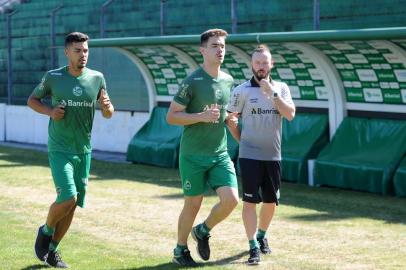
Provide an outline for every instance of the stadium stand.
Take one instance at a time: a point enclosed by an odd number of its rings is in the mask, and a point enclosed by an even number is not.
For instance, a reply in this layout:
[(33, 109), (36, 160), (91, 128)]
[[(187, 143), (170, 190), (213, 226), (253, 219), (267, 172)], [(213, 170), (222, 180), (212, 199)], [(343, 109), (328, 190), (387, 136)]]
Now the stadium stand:
[(308, 182), (308, 160), (316, 158), (316, 157), (324, 146), (328, 143), (328, 116), (324, 114), (302, 113), (298, 113), (292, 121), (288, 121), (284, 118), (282, 134), (282, 177), (284, 180), (307, 184)]
[(180, 126), (169, 125), (166, 121), (166, 116), (168, 109), (167, 107), (155, 107), (148, 122), (134, 135), (128, 147), (127, 156), (127, 160), (132, 162), (139, 163), (156, 165), (166, 167), (176, 168), (178, 164), (178, 159), (180, 139), (183, 128)]
[(315, 161), (314, 174), (314, 181), (316, 185), (325, 185), (384, 194), (389, 194), (393, 192), (393, 175), (398, 164), (406, 152), (406, 121), (402, 121), (383, 119), (374, 119), (347, 117), (341, 124), (330, 143), (322, 150)]
[(406, 155), (401, 162), (394, 176), (394, 186), (395, 194), (398, 196), (402, 197), (406, 197)]
[[(3, 12), (18, 11), (12, 17), (12, 23), (13, 51), (12, 55), (13, 67), (13, 104), (25, 104), (26, 99), (41, 78), (45, 71), (52, 68), (50, 58), (50, 12), (58, 6), (63, 5), (56, 15), (56, 33), (57, 49), (61, 51), (64, 35), (69, 32), (80, 31), (88, 33), (91, 38), (99, 38), (100, 7), (106, 0), (64, 0), (56, 1), (40, 0), (6, 1), (2, 0), (0, 3), (7, 2), (7, 7)], [(275, 1), (259, 0), (255, 2), (247, 1), (237, 1), (238, 33), (312, 30), (312, 1)], [(342, 29), (363, 28), (377, 26), (404, 26), (405, 1), (398, 0), (396, 5), (391, 1), (338, 1), (329, 0), (320, 2), (320, 23), (321, 29)], [(183, 34), (197, 34), (211, 27), (222, 27), (231, 33), (230, 1), (196, 1), (181, 0), (177, 1), (165, 1), (164, 35)], [(105, 18), (106, 23), (105, 32), (105, 37), (146, 36), (160, 35), (160, 1), (134, 1), (116, 0), (106, 9)], [(7, 95), (7, 90), (6, 31), (0, 31), (0, 101), (5, 102)], [(0, 18), (0, 29), (5, 29), (6, 14), (2, 14)], [(203, 10), (206, 16), (194, 16)], [(64, 59), (58, 60), (61, 64)]]

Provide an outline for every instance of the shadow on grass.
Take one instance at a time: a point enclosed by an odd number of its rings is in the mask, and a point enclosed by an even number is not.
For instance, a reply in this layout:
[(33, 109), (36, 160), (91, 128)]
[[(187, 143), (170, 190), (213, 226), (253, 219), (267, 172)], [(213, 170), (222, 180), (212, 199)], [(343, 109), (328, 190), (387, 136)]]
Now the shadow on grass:
[[(354, 218), (366, 218), (382, 220), (388, 223), (395, 223), (406, 224), (406, 199), (363, 192), (350, 191), (334, 188), (321, 188), (309, 187), (305, 185), (286, 182), (282, 182), (280, 205), (285, 205), (314, 210), (317, 212), (286, 217), (290, 219), (313, 222), (318, 222), (340, 220)], [(183, 197), (181, 187), (179, 174), (177, 169), (170, 169), (138, 164), (119, 163), (115, 163), (93, 160), (90, 181), (118, 180), (124, 180), (151, 184), (160, 186), (176, 188), (179, 192), (174, 195), (168, 195), (160, 196), (164, 199), (177, 199)], [(39, 151), (7, 147), (0, 146), (0, 160), (4, 160), (12, 164), (2, 164), (2, 166), (18, 167), (19, 166), (41, 166), (48, 167), (48, 161), (47, 154)], [(205, 195), (210, 196), (215, 196), (215, 192), (210, 191)]]
[[(247, 251), (245, 251), (230, 257), (228, 257), (215, 261), (213, 261), (205, 263), (199, 263), (199, 268), (202, 268), (212, 266), (223, 266), (233, 264), (237, 259), (238, 261), (241, 257), (249, 255)], [(185, 269), (186, 268), (185, 267), (180, 266), (170, 262), (166, 263), (160, 264), (159, 265), (130, 268), (118, 269), (121, 270), (160, 270)], [(190, 269), (192, 268), (187, 268), (186, 269)]]
[(363, 192), (352, 191), (335, 188), (321, 187), (323, 188), (310, 187), (303, 185), (284, 182), (281, 189), (281, 205), (287, 205), (296, 207), (300, 207), (317, 211), (317, 213), (303, 214), (288, 217), (289, 219), (302, 221), (317, 222), (340, 220), (354, 218), (368, 218), (385, 221), (387, 223), (395, 223), (406, 224), (406, 199)]
[(34, 265), (29, 266), (19, 269), (22, 270), (33, 270), (37, 269), (50, 268), (46, 265), (42, 264), (36, 264)]

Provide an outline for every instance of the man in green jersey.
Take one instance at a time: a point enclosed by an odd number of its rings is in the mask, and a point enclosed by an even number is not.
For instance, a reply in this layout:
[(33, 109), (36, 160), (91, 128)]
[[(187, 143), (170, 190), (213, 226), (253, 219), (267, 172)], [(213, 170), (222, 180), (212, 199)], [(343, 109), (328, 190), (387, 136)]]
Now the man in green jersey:
[[(91, 160), (91, 147), (90, 142), (96, 102), (99, 102), (103, 117), (111, 119), (114, 108), (108, 96), (104, 77), (102, 73), (86, 68), (89, 53), (88, 44), (88, 36), (82, 33), (74, 32), (65, 37), (65, 54), (68, 60), (68, 65), (55, 70), (48, 71), (28, 99), (28, 106), (38, 113), (44, 114), (50, 117), (48, 129), (48, 142), (49, 162), (57, 194), (56, 201), (51, 204), (45, 224), (39, 227), (35, 245), (35, 253), (38, 259), (53, 267), (60, 268), (68, 268), (62, 260), (57, 250), (60, 242), (68, 230), (73, 218), (76, 206), (84, 207)], [(51, 105), (44, 104), (41, 100), (47, 96), (51, 98)]]
[[(208, 260), (210, 256), (209, 239), (211, 229), (229, 215), (238, 203), (238, 193), (236, 176), (234, 168), (227, 151), (227, 140), (225, 126), (225, 122), (231, 122), (233, 115), (227, 115), (226, 108), (230, 95), (230, 91), (233, 86), (233, 78), (219, 69), (224, 59), (226, 31), (219, 29), (211, 29), (201, 34), (200, 50), (204, 60), (203, 65), (185, 79), (170, 106), (167, 116), (168, 123), (175, 125), (184, 125), (184, 130), (181, 141), (179, 162), (182, 185), (184, 196), (184, 205), (178, 221), (178, 234), (177, 245), (174, 251), (173, 262), (183, 266), (198, 266), (191, 256), (187, 244), (187, 239), (190, 232), (197, 243), (197, 250), (200, 257), (204, 260)], [(192, 228), (193, 224), (202, 202), (206, 186), (210, 186), (219, 195), (219, 202), (213, 208), (205, 221)]]

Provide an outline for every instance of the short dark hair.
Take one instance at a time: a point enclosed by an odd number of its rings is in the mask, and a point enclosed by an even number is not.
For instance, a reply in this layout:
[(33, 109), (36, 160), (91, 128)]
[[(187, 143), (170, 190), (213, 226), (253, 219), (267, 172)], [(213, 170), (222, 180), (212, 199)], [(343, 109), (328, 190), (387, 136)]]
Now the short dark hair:
[(264, 53), (269, 52), (267, 53), (271, 54), (271, 52), (268, 46), (264, 44), (259, 44), (252, 52), (251, 57), (254, 53), (258, 52), (259, 53)]
[(86, 34), (79, 32), (73, 32), (69, 34), (65, 37), (65, 47), (66, 47), (75, 42), (84, 42), (89, 40), (89, 38)]
[(207, 40), (208, 42), (209, 38), (214, 36), (221, 37), (227, 37), (228, 33), (225, 30), (221, 29), (209, 29), (201, 34), (200, 39), (200, 46), (203, 47), (207, 45)]

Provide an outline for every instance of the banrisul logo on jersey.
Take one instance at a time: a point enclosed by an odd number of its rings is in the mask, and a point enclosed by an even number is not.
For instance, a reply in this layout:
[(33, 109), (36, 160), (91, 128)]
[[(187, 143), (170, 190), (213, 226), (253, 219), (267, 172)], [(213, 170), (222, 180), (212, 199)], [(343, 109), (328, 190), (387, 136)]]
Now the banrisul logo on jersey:
[(251, 113), (252, 114), (279, 114), (279, 112), (275, 109), (274, 108), (270, 109), (254, 108), (252, 108)]
[(74, 87), (72, 91), (75, 96), (81, 96), (83, 92), (83, 89), (81, 87), (77, 86), (75, 87)]
[(74, 107), (93, 107), (94, 103), (93, 101), (81, 101), (65, 100), (61, 100), (59, 103), (65, 107), (67, 106)]

